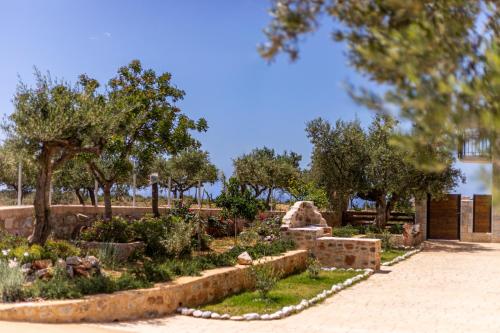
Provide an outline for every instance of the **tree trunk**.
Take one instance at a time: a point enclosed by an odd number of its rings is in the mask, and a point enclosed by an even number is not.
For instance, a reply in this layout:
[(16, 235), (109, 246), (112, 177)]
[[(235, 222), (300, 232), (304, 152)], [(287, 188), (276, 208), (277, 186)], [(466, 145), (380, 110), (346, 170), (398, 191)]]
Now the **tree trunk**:
[(183, 206), (184, 192), (181, 190), (179, 190), (179, 207), (181, 207), (182, 209)]
[(104, 211), (104, 219), (107, 220), (111, 220), (112, 216), (111, 192), (112, 183), (108, 182), (107, 182), (103, 184), (104, 206), (105, 206)]
[(91, 201), (92, 206), (95, 206), (96, 204), (96, 198), (95, 193), (93, 188), (87, 188), (88, 193)]
[(32, 234), (28, 239), (30, 244), (44, 244), (49, 236), (50, 234), (50, 204), (49, 199), (50, 195), (52, 171), (52, 152), (49, 148), (44, 147), (39, 158), (40, 166), (37, 181), (34, 203), (35, 215), (35, 222)]
[(271, 208), (273, 207), (270, 207), (270, 204), (272, 192), (273, 189), (271, 188), (269, 189), (268, 190), (268, 191), (266, 199), (266, 207)]
[(160, 216), (158, 204), (159, 199), (158, 196), (158, 183), (153, 183), (152, 186), (152, 209), (154, 217), (158, 217)]
[(85, 202), (83, 197), (80, 191), (80, 189), (75, 189), (75, 193), (78, 199), (79, 203), (83, 206), (85, 205)]
[(385, 227), (387, 223), (388, 217), (389, 219), (388, 208), (390, 209), (390, 208), (387, 203), (385, 196), (382, 196), (377, 199), (376, 204), (376, 220), (375, 218), (376, 225), (379, 229), (383, 230)]

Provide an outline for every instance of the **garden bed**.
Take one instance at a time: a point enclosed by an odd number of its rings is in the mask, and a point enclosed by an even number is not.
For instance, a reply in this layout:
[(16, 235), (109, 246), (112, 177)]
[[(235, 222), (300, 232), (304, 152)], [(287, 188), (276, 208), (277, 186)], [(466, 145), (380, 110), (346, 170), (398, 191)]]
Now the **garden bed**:
[(253, 320), (267, 320), (280, 319), (303, 310), (322, 301), (329, 296), (369, 276), (374, 271), (370, 270), (337, 269), (332, 268), (328, 269), (322, 269), (318, 276), (312, 277), (308, 271), (292, 275), (279, 280), (264, 298), (257, 290), (245, 292), (228, 297), (222, 301), (206, 305), (198, 309), (182, 308), (177, 309), (180, 314), (208, 319)]

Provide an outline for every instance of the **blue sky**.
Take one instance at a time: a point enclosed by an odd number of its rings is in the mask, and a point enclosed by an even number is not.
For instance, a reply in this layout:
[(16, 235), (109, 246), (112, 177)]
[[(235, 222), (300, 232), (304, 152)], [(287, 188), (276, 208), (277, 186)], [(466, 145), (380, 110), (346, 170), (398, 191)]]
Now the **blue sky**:
[[(348, 66), (344, 53), (346, 46), (330, 41), (330, 23), (325, 21), (322, 28), (304, 41), (300, 60), (292, 64), (283, 56), (271, 65), (260, 58), (256, 50), (257, 44), (264, 41), (262, 30), (270, 20), (267, 11), (270, 2), (263, 0), (211, 0), (155, 1), (109, 0), (65, 1), (61, 0), (3, 1), (0, 13), (0, 112), (6, 116), (13, 110), (11, 101), (19, 76), (27, 83), (32, 82), (33, 66), (73, 82), (79, 74), (85, 73), (105, 83), (118, 68), (133, 59), (140, 59), (145, 67), (152, 68), (158, 72), (171, 71), (175, 85), (186, 91), (186, 98), (178, 105), (191, 117), (206, 117), (211, 129), (200, 137), (204, 148), (209, 151), (213, 162), (228, 174), (232, 172), (231, 158), (265, 145), (280, 151), (291, 150), (303, 154), (303, 167), (308, 165), (311, 148), (304, 131), (306, 122), (320, 116), (329, 120), (359, 118), (364, 125), (370, 122), (371, 113), (352, 102), (342, 86), (345, 80), (361, 85), (365, 81)], [(464, 194), (481, 193), (485, 191), (478, 179), (478, 168), (472, 165), (462, 165), (469, 182), (457, 190)]]

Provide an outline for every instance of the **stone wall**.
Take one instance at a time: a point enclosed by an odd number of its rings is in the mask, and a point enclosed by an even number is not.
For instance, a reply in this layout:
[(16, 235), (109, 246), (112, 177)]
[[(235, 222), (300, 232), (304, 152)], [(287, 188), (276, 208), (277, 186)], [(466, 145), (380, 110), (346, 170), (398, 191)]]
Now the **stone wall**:
[[(173, 313), (180, 306), (195, 307), (218, 300), (230, 295), (252, 287), (252, 280), (248, 275), (249, 266), (238, 265), (234, 267), (221, 268), (205, 271), (201, 276), (193, 277), (182, 277), (172, 282), (157, 284), (154, 288), (134, 290), (91, 296), (76, 300), (53, 301), (9, 304), (0, 304), (0, 320), (51, 323), (86, 322), (107, 322), (155, 317)], [(296, 250), (277, 257), (270, 257), (259, 260), (257, 264), (269, 264), (288, 275), (305, 268), (307, 260), (307, 251), (301, 250)]]
[[(103, 216), (104, 210), (103, 206), (96, 207), (92, 206), (68, 205), (54, 205), (52, 209), (51, 221), (55, 235), (59, 238), (69, 238), (77, 226), (86, 224), (83, 219), (78, 219), (78, 214), (82, 214), (89, 217), (89, 224)], [(22, 236), (26, 236), (30, 235), (33, 227), (34, 219), (34, 210), (32, 206), (13, 206), (9, 207), (0, 207), (0, 229), (3, 229), (12, 234)], [(128, 218), (139, 218), (147, 214), (152, 214), (151, 208), (147, 207), (137, 207), (113, 206), (113, 215), (122, 216)], [(216, 216), (220, 215), (221, 210), (216, 208), (204, 208), (199, 212), (202, 217)], [(285, 211), (269, 211), (260, 213), (258, 218), (265, 218), (273, 216), (282, 217), (285, 215)], [(322, 212), (326, 219), (327, 223), (338, 223), (333, 221), (335, 214), (328, 212)], [(167, 207), (160, 207), (160, 214), (167, 211)]]
[(380, 269), (381, 259), (380, 255), (381, 251), (381, 241), (376, 239), (343, 238), (333, 237), (323, 237), (317, 239), (317, 243), (314, 252), (321, 264), (328, 267), (349, 268), (370, 268), (376, 270)]

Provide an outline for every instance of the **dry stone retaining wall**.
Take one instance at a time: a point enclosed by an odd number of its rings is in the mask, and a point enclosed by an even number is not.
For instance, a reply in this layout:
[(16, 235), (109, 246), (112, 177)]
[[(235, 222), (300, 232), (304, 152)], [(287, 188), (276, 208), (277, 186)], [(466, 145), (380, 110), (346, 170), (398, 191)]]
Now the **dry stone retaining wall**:
[[(196, 307), (211, 302), (252, 287), (252, 280), (248, 275), (249, 266), (238, 265), (234, 267), (220, 268), (206, 271), (197, 277), (182, 277), (172, 282), (158, 284), (153, 288), (117, 292), (112, 294), (89, 296), (82, 299), (74, 300), (54, 301), (8, 304), (0, 304), (0, 320), (51, 323), (86, 322), (109, 322), (119, 320), (128, 320), (161, 316), (173, 313), (180, 306)], [(287, 252), (283, 255), (261, 259), (257, 263), (271, 265), (287, 274), (291, 274), (299, 270), (305, 269), (307, 260), (307, 251), (301, 250)]]
[[(98, 218), (102, 218), (104, 211), (104, 206), (96, 207), (92, 206), (68, 205), (56, 205), (51, 207), (51, 221), (56, 238), (69, 238), (79, 225), (90, 224)], [(34, 210), (32, 206), (12, 206), (10, 207), (0, 207), (0, 229), (3, 229), (12, 234), (22, 236), (30, 236), (34, 223)], [(152, 212), (150, 207), (136, 207), (114, 206), (112, 214), (132, 219), (136, 219)], [(216, 208), (204, 208), (200, 210), (200, 215), (205, 218), (211, 216), (216, 216), (220, 215), (221, 210)], [(322, 212), (322, 214), (330, 226), (340, 225), (340, 221), (335, 220), (335, 214), (328, 212)], [(269, 211), (260, 213), (258, 218), (265, 218), (274, 216), (283, 217), (286, 213), (282, 211)], [(89, 219), (85, 224), (84, 219), (78, 219), (78, 214), (82, 214), (88, 217)], [(160, 213), (168, 211), (165, 207), (161, 207)]]

